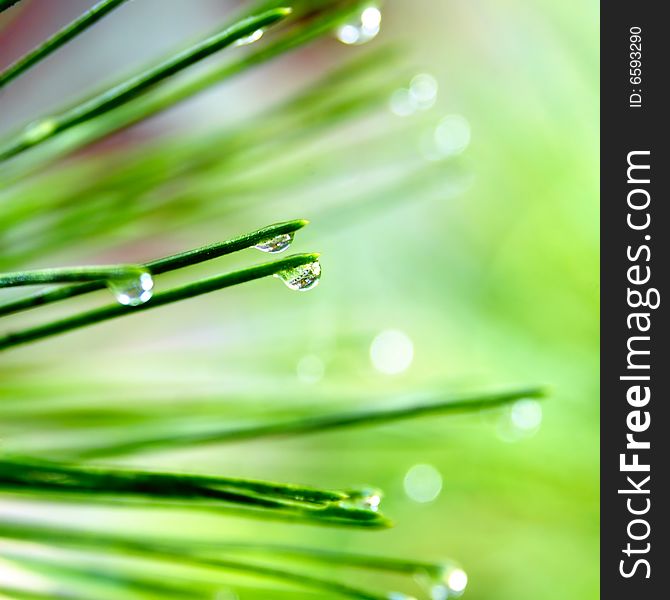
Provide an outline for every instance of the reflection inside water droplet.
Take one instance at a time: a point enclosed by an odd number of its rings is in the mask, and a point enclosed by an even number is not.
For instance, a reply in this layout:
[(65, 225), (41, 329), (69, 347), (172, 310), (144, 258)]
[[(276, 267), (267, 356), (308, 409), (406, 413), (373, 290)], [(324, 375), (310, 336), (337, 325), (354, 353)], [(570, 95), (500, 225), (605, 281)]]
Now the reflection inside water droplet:
[(307, 291), (312, 289), (318, 285), (321, 275), (321, 267), (320, 262), (317, 261), (279, 272), (274, 276), (281, 279), (290, 289), (298, 291)]
[(234, 45), (239, 46), (248, 45), (253, 43), (257, 41), (262, 37), (264, 33), (264, 29), (258, 29), (251, 34), (245, 37), (241, 38), (236, 41)]
[(349, 498), (346, 502), (348, 505), (361, 510), (369, 510), (374, 512), (378, 512), (380, 507), (383, 496), (383, 492), (381, 490), (373, 488), (368, 488), (351, 492), (350, 491)]
[(258, 250), (269, 253), (279, 253), (287, 249), (294, 240), (294, 233), (284, 233), (276, 236), (270, 239), (262, 241), (254, 246)]
[(378, 7), (374, 6), (369, 6), (361, 12), (359, 16), (344, 24), (339, 27), (336, 32), (337, 39), (343, 43), (349, 45), (358, 45), (366, 43), (376, 37), (380, 31), (382, 14)]
[(114, 295), (118, 303), (129, 306), (137, 306), (150, 300), (153, 294), (152, 291), (154, 284), (151, 274), (147, 271), (141, 271), (136, 275), (120, 278), (108, 279), (107, 286)]

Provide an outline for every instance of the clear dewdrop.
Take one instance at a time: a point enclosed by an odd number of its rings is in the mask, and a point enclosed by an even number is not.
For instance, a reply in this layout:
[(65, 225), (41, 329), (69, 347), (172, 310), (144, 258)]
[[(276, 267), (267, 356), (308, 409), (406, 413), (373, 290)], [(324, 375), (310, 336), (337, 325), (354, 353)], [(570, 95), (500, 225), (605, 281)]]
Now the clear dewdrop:
[(339, 41), (347, 45), (358, 45), (366, 43), (375, 38), (380, 32), (382, 14), (378, 7), (373, 5), (369, 5), (356, 17), (350, 21), (339, 26), (336, 31), (336, 36)]
[(237, 40), (234, 44), (236, 46), (241, 46), (248, 45), (252, 44), (261, 39), (264, 33), (264, 29), (258, 29), (251, 34), (247, 36), (241, 38)]
[(438, 83), (435, 77), (428, 73), (420, 73), (412, 78), (408, 89), (413, 105), (420, 110), (426, 110), (432, 107), (436, 103), (438, 92)]
[(380, 507), (383, 496), (383, 492), (381, 490), (373, 488), (366, 488), (361, 490), (350, 493), (347, 502), (348, 505), (361, 510), (369, 510), (373, 512), (378, 512)]
[(289, 289), (297, 291), (307, 291), (312, 289), (318, 285), (321, 275), (321, 266), (319, 262), (315, 261), (301, 266), (281, 271), (273, 276), (281, 279)]
[(427, 73), (419, 73), (412, 78), (408, 87), (400, 88), (394, 91), (389, 98), (389, 107), (392, 113), (401, 117), (407, 117), (414, 114), (418, 111), (424, 111), (428, 110), (434, 106), (437, 100), (438, 88), (438, 83), (434, 76)]
[(154, 281), (149, 271), (142, 271), (135, 275), (121, 278), (109, 279), (107, 285), (119, 304), (130, 306), (137, 306), (146, 303), (153, 295), (152, 290), (154, 286)]
[(444, 566), (440, 573), (430, 584), (430, 600), (445, 600), (458, 598), (463, 594), (467, 586), (468, 578), (464, 570), (459, 567), (452, 565)]
[(278, 235), (270, 239), (263, 241), (253, 247), (263, 252), (272, 253), (279, 253), (285, 250), (290, 246), (294, 239), (294, 233), (292, 232)]

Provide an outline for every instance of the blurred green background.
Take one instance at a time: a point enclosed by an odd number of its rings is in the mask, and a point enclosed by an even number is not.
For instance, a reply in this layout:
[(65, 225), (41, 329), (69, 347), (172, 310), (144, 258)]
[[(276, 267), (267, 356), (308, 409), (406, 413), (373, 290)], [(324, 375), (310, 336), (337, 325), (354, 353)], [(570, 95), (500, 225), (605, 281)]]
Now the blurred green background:
[[(598, 595), (598, 6), (596, 2), (390, 0), (384, 4), (381, 33), (367, 45), (349, 47), (329, 38), (248, 72), (91, 150), (71, 157), (64, 168), (13, 191), (0, 214), (11, 226), (0, 232), (1, 268), (144, 260), (218, 240), (280, 220), (306, 217), (312, 223), (296, 237), (295, 251), (322, 251), (323, 279), (315, 292), (294, 295), (272, 280), (264, 280), (14, 350), (1, 358), (0, 394), (37, 411), (0, 424), (7, 446), (18, 451), (51, 451), (91, 423), (36, 420), (46, 395), (61, 404), (193, 403), (197, 419), (198, 399), (217, 397), (221, 420), (297, 411), (324, 411), (427, 390), (467, 390), (526, 383), (548, 384), (553, 391), (539, 413), (534, 403), (478, 416), (440, 417), (298, 438), (135, 456), (127, 463), (341, 487), (368, 483), (385, 490), (384, 510), (397, 524), (385, 532), (333, 530), (203, 515), (178, 515), (184, 535), (247, 537), (427, 559), (454, 558), (469, 573), (468, 600), (590, 599)], [(0, 130), (4, 133), (209, 31), (240, 4), (219, 1), (135, 0), (1, 93)], [(217, 139), (217, 133), (240, 128), (338, 65), (387, 43), (401, 48), (405, 86), (418, 73), (430, 74), (439, 85), (436, 102), (403, 117), (402, 93), (364, 116), (322, 132), (310, 123), (272, 138)], [(26, 2), (21, 12), (0, 21), (0, 57), (5, 65), (92, 3), (72, 0)], [(104, 524), (111, 528), (159, 530), (176, 519), (173, 514), (53, 507), (49, 518)], [(259, 258), (252, 250), (158, 280), (158, 286), (242, 265)], [(206, 150), (218, 166), (184, 175), (180, 168), (202, 136), (214, 136)], [(42, 507), (5, 499), (0, 512), (45, 514)], [(76, 180), (76, 211), (45, 196), (65, 197)], [(238, 590), (240, 599), (270, 596), (250, 584)], [(323, 598), (301, 591), (274, 591), (271, 597)], [(11, 200), (26, 199), (25, 214), (12, 218)], [(378, 586), (379, 579), (353, 572), (344, 576)], [(133, 156), (148, 159), (145, 170), (132, 171)], [(119, 174), (103, 186), (95, 185), (110, 170)], [(355, 86), (378, 86), (370, 73)], [(19, 318), (31, 323), (44, 317), (36, 312)], [(79, 300), (51, 312), (66, 315)], [(415, 173), (408, 183), (397, 182), (404, 171)], [(433, 466), (422, 479), (416, 464)], [(440, 157), (440, 128), (448, 141)]]

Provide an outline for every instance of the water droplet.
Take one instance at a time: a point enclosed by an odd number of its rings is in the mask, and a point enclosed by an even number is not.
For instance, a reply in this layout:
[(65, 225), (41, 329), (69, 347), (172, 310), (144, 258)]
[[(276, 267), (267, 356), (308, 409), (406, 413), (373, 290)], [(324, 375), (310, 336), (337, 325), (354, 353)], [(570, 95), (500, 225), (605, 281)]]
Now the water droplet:
[(511, 421), (516, 427), (525, 431), (532, 431), (538, 429), (542, 421), (542, 406), (537, 400), (527, 399), (523, 399), (513, 403), (511, 411)]
[(350, 492), (348, 500), (346, 502), (347, 505), (361, 510), (369, 510), (373, 512), (378, 512), (380, 507), (383, 496), (383, 492), (381, 490), (373, 488), (365, 488), (367, 489), (358, 490)]
[(430, 600), (446, 600), (458, 598), (463, 594), (467, 586), (468, 580), (467, 573), (457, 564), (450, 561), (441, 564), (437, 564), (425, 566), (421, 568), (414, 573), (414, 578), (421, 587), (427, 590)]
[(377, 6), (372, 5), (365, 8), (361, 14), (361, 21), (362, 25), (365, 29), (369, 31), (376, 30), (378, 31), (381, 25), (381, 21), (382, 17), (381, 12)]
[(427, 73), (419, 73), (411, 80), (408, 92), (412, 102), (417, 109), (426, 110), (432, 107), (435, 103), (437, 99), (438, 85), (437, 80), (431, 75)]
[(468, 577), (466, 572), (459, 568), (452, 568), (448, 573), (446, 578), (446, 582), (451, 591), (455, 593), (462, 593), (467, 586), (468, 582)]
[(424, 111), (430, 109), (435, 103), (437, 99), (438, 84), (436, 79), (432, 75), (425, 73), (420, 73), (413, 77), (408, 88), (401, 88), (394, 91), (390, 96), (389, 105), (391, 112), (398, 116), (403, 117), (409, 116), (413, 114), (417, 111)]
[(296, 369), (298, 379), (303, 383), (310, 384), (316, 383), (323, 378), (325, 371), (325, 366), (322, 359), (315, 355), (306, 355), (299, 360)]
[(238, 39), (234, 44), (236, 46), (240, 46), (252, 44), (257, 41), (262, 37), (264, 33), (264, 29), (258, 29), (251, 34), (242, 38)]
[(392, 113), (401, 117), (406, 117), (414, 114), (416, 108), (412, 100), (409, 89), (405, 88), (401, 88), (394, 91), (391, 95), (389, 102), (389, 107)]
[(441, 120), (437, 126), (434, 133), (434, 142), (437, 150), (441, 156), (446, 157), (459, 154), (465, 150), (470, 143), (471, 135), (470, 125), (466, 119), (460, 115), (448, 115)]
[(317, 286), (321, 276), (321, 267), (319, 262), (315, 261), (301, 266), (281, 271), (274, 275), (283, 281), (290, 289), (298, 291), (307, 291)]
[(464, 570), (454, 565), (444, 566), (442, 574), (430, 583), (430, 596), (431, 600), (446, 600), (460, 597), (466, 589), (468, 581), (468, 577)]
[(414, 349), (412, 341), (406, 334), (401, 331), (393, 330), (387, 330), (381, 332), (375, 337), (370, 346), (370, 358), (373, 365), (376, 370), (384, 374), (393, 375), (401, 373), (408, 369), (413, 360), (414, 354)]
[(360, 45), (368, 42), (377, 36), (380, 31), (382, 17), (381, 12), (377, 6), (372, 5), (367, 7), (355, 18), (337, 28), (336, 35), (337, 39), (341, 42), (348, 45)]
[(154, 284), (151, 274), (147, 271), (141, 271), (136, 275), (132, 275), (127, 277), (111, 279), (107, 280), (107, 286), (120, 304), (130, 306), (137, 306), (146, 302), (153, 296), (152, 291)]
[(287, 249), (293, 241), (295, 234), (293, 232), (278, 235), (270, 239), (262, 241), (254, 246), (258, 250), (269, 253), (279, 253)]
[(500, 417), (498, 425), (498, 437), (502, 440), (510, 443), (517, 442), (523, 439), (531, 437), (538, 431), (541, 425), (543, 416), (541, 404), (537, 400), (529, 399), (521, 399), (514, 403), (511, 408), (504, 412)]
[(410, 499), (420, 503), (426, 503), (434, 501), (439, 495), (442, 489), (443, 482), (441, 474), (433, 466), (426, 464), (417, 464), (410, 468), (406, 474), (404, 480), (404, 486), (405, 492)]

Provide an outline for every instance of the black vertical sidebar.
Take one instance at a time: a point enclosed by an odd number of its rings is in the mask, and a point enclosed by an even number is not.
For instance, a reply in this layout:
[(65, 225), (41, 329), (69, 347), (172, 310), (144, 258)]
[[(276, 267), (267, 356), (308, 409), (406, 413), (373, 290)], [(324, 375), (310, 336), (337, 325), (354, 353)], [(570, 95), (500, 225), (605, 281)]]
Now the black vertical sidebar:
[(662, 15), (664, 4), (650, 0), (601, 2), (601, 568), (601, 599), (658, 600), (670, 598), (669, 533), (670, 489), (670, 395), (667, 388), (670, 375), (670, 334), (666, 306), (670, 301), (668, 285), (670, 266), (670, 222), (668, 218), (670, 168), (668, 106), (670, 47), (670, 28)]

